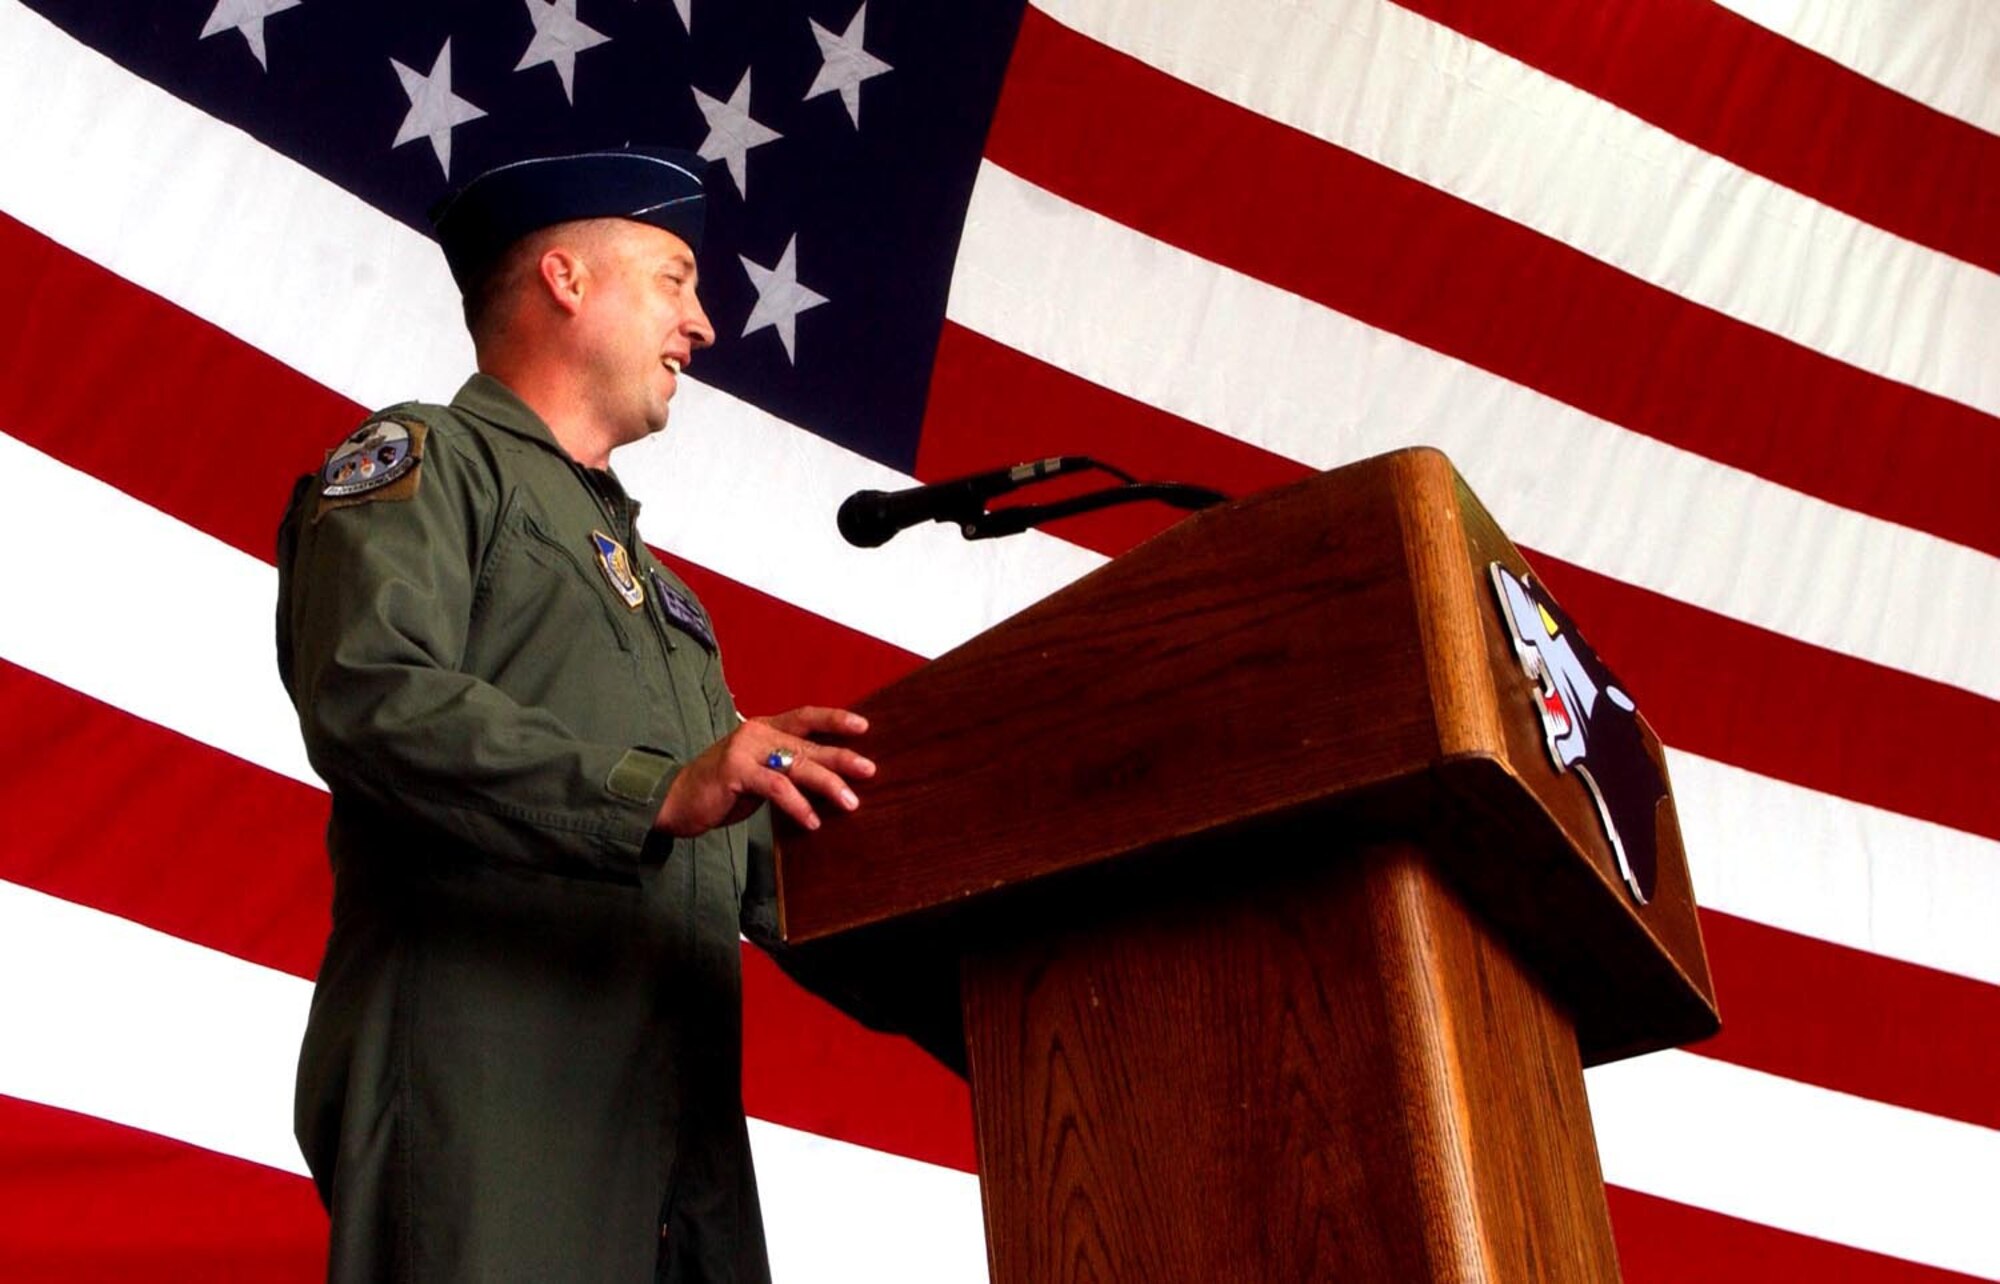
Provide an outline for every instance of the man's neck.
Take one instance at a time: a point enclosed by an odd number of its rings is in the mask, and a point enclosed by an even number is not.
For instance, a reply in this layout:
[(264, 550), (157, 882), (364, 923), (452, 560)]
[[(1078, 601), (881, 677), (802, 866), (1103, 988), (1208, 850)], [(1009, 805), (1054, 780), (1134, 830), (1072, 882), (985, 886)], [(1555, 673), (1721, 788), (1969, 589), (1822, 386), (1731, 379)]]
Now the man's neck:
[(561, 448), (579, 463), (590, 469), (608, 469), (610, 452), (619, 442), (615, 434), (601, 424), (593, 406), (573, 378), (566, 377), (565, 372), (538, 367), (535, 363), (481, 363), (482, 372), (501, 382), (542, 419)]

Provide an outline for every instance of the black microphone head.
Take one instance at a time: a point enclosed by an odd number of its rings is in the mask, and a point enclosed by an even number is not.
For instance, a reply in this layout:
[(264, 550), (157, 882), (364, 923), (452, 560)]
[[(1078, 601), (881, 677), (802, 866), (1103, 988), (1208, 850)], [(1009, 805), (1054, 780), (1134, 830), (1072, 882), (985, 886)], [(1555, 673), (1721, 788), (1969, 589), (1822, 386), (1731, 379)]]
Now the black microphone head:
[(842, 537), (853, 546), (864, 548), (877, 547), (887, 542), (900, 528), (887, 520), (883, 502), (889, 496), (880, 490), (863, 490), (853, 494), (844, 501), (837, 512), (837, 526)]

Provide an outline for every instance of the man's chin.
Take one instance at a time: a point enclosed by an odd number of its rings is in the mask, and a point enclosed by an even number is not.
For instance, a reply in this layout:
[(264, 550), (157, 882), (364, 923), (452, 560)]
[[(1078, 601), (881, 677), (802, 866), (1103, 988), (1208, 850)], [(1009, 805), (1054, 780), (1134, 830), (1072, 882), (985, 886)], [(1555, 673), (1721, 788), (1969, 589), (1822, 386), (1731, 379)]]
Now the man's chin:
[(647, 407), (643, 420), (640, 433), (641, 438), (654, 436), (666, 429), (671, 413), (669, 399), (663, 398), (656, 403)]
[(621, 449), (649, 439), (662, 433), (666, 427), (666, 416), (653, 417), (649, 416), (642, 421), (631, 423), (624, 431), (614, 449)]

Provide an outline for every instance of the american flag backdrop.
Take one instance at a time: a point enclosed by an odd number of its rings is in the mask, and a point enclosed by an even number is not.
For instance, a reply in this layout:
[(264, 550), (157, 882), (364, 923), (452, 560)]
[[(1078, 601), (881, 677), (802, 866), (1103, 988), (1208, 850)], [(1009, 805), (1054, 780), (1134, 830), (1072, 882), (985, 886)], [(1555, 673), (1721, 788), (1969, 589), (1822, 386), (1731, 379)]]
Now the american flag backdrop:
[[(1627, 1280), (1925, 1282), (2000, 1277), (2000, 22), (1993, 0), (1285, 0), (486, 0), (0, 0), (0, 1280), (311, 1280), (325, 1229), (289, 1130), (292, 1067), (328, 914), (324, 792), (307, 766), (272, 662), (273, 532), (290, 484), (372, 406), (448, 396), (472, 366), (454, 291), (422, 214), (452, 184), (506, 158), (628, 141), (698, 147), (715, 166), (701, 288), (721, 337), (682, 384), (668, 433), (618, 456), (647, 532), (706, 598), (747, 710), (854, 699), (1073, 579), (1172, 519), (1128, 510), (986, 544), (931, 526), (864, 554), (838, 542), (832, 513), (844, 495), (1065, 452), (1242, 494), (1413, 442), (1444, 448), (1633, 692), (1666, 742), (1726, 1030), (1711, 1042), (1590, 1071), (1591, 1101)], [(861, 1031), (747, 956), (747, 1100), (779, 1280), (978, 1281), (986, 1271), (964, 1086), (905, 1045)]]

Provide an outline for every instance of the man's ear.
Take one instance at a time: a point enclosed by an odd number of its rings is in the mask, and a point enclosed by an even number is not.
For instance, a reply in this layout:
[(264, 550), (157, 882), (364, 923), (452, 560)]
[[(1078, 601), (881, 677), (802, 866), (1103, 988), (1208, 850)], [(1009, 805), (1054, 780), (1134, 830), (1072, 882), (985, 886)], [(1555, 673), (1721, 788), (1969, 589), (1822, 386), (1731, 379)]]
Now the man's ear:
[(554, 305), (573, 316), (580, 309), (589, 279), (589, 266), (572, 248), (557, 244), (544, 251), (537, 263), (539, 279)]

